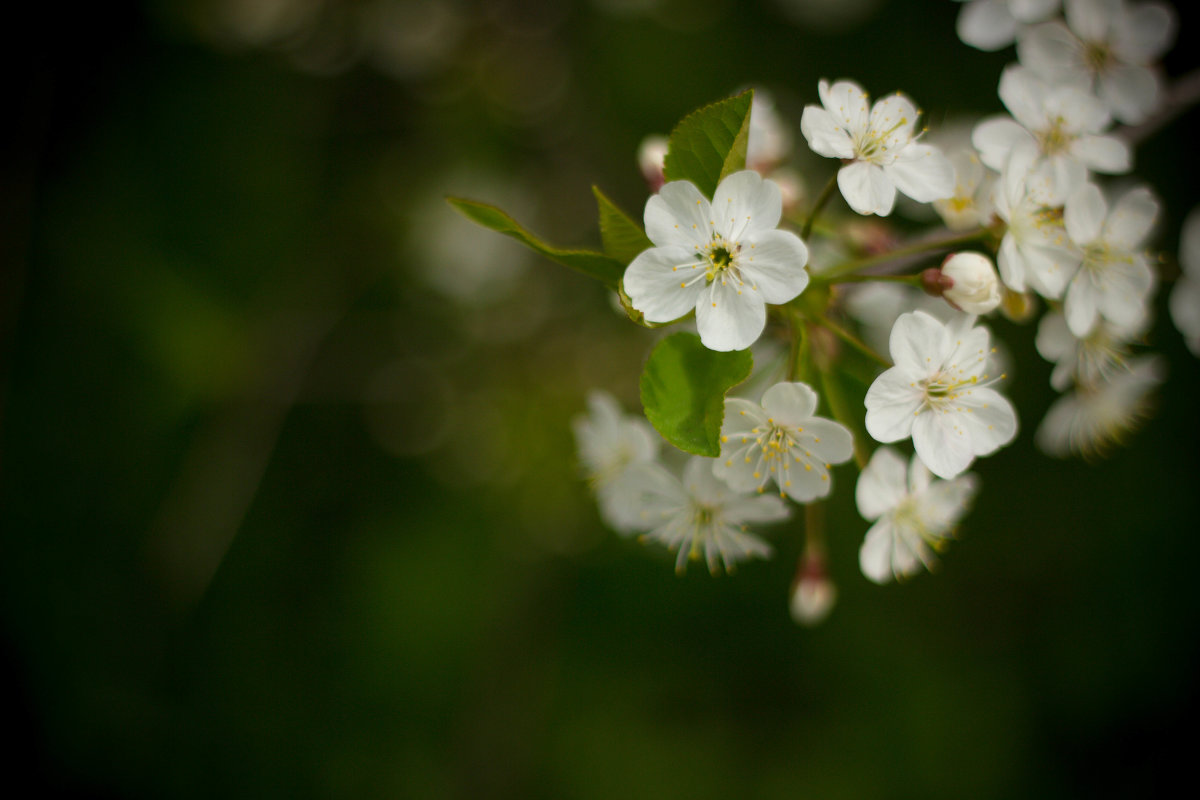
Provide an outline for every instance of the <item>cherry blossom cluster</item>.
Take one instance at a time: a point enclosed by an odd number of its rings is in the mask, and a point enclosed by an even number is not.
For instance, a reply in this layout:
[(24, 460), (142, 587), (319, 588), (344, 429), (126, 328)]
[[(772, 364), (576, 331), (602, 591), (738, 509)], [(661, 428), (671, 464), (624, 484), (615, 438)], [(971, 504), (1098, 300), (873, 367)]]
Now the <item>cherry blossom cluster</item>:
[[(1175, 14), (1163, 3), (1095, 0), (970, 0), (963, 4), (958, 29), (963, 42), (985, 50), (1015, 46), (1018, 59), (999, 76), (998, 95), (1006, 113), (977, 120), (959, 143), (943, 131), (926, 131), (916, 104), (900, 91), (875, 100), (854, 80), (821, 80), (798, 128), (811, 153), (837, 162), (822, 190), (813, 193), (789, 162), (795, 137), (766, 92), (757, 91), (749, 117), (744, 169), (724, 169), (710, 196), (689, 180), (667, 180), (668, 140), (652, 136), (642, 145), (638, 161), (651, 193), (643, 212), (645, 248), (631, 252), (618, 287), (622, 309), (641, 325), (692, 327), (704, 349), (717, 353), (753, 352), (754, 373), (724, 396), (717, 455), (689, 455), (668, 445), (672, 436), (621, 409), (613, 397), (597, 390), (574, 425), (581, 459), (604, 521), (618, 532), (669, 548), (681, 573), (690, 560), (703, 560), (712, 573), (773, 554), (761, 528), (803, 512), (804, 543), (789, 604), (796, 621), (814, 623), (829, 613), (837, 593), (828, 575), (821, 503), (843, 479), (838, 464), (856, 464), (855, 501), (864, 524), (858, 560), (864, 577), (879, 584), (934, 568), (983, 484), (972, 468), (1016, 439), (1019, 414), (1005, 395), (1007, 348), (993, 338), (988, 319), (1036, 325), (1036, 351), (1052, 365), (1050, 383), (1061, 395), (1035, 429), (1034, 440), (1049, 455), (1094, 455), (1110, 449), (1146, 414), (1152, 391), (1166, 378), (1161, 358), (1143, 352), (1161, 263), (1148, 250), (1162, 211), (1152, 188), (1123, 178), (1119, 191), (1109, 190), (1105, 176), (1128, 176), (1134, 165), (1132, 126), (1153, 124), (1169, 90), (1157, 62), (1175, 40)], [(1192, 351), (1200, 357), (1200, 207), (1185, 224), (1169, 310)], [(945, 226), (902, 241), (892, 214), (919, 217), (927, 205)]]

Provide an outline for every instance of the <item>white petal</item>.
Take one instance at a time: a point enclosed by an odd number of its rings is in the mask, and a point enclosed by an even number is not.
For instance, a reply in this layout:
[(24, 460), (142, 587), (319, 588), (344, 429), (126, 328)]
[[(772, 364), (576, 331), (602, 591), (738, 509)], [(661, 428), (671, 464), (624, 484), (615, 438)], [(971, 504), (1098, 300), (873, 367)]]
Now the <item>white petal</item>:
[(1004, 284), (1010, 289), (1017, 292), (1026, 292), (1025, 262), (1014, 236), (1011, 231), (1004, 234), (998, 253), (997, 262), (999, 273)]
[(738, 258), (739, 267), (747, 281), (757, 286), (765, 302), (775, 304), (786, 303), (801, 293), (808, 286), (809, 274), (805, 268), (808, 258), (808, 251), (801, 239), (792, 232), (779, 229), (748, 234), (742, 241), (742, 250)]
[(799, 382), (782, 382), (770, 387), (762, 396), (762, 405), (769, 417), (779, 424), (789, 426), (798, 425), (812, 417), (818, 402), (817, 394), (806, 384)]
[(916, 311), (903, 314), (894, 323), (889, 340), (889, 350), (895, 364), (904, 370), (919, 374), (928, 372), (931, 362), (940, 367), (942, 359), (951, 351), (952, 343), (944, 325), (928, 313), (921, 311)]
[(853, 454), (853, 436), (845, 426), (832, 420), (816, 417), (808, 420), (803, 426), (805, 436), (812, 434), (813, 440), (808, 445), (810, 450), (828, 464), (838, 464), (848, 461)]
[(962, 424), (962, 413), (927, 411), (918, 415), (913, 421), (912, 434), (914, 449), (933, 474), (946, 479), (955, 477), (968, 468), (975, 457), (970, 437)]
[(754, 497), (738, 498), (726, 503), (724, 509), (727, 519), (733, 523), (767, 523), (786, 519), (790, 513), (790, 507), (778, 497), (767, 495)]
[(801, 131), (811, 149), (819, 155), (832, 158), (854, 158), (854, 147), (852, 138), (838, 123), (828, 111), (815, 105), (808, 105), (803, 111), (801, 121)]
[(822, 79), (818, 87), (819, 97), (826, 111), (832, 116), (834, 123), (853, 136), (867, 129), (869, 122), (869, 112), (868, 95), (859, 85), (851, 81), (838, 81), (831, 85)]
[(1008, 0), (1009, 10), (1017, 21), (1027, 24), (1044, 20), (1059, 10), (1061, 0)]
[(1062, 22), (1057, 21), (1038, 25), (1018, 33), (1017, 50), (1020, 63), (1036, 72), (1040, 78), (1053, 82), (1064, 81), (1072, 83), (1080, 82), (1084, 85), (1090, 81), (1090, 76), (1077, 57), (1080, 42)]
[(1107, 70), (1100, 76), (1097, 89), (1100, 97), (1112, 112), (1114, 117), (1124, 123), (1132, 125), (1140, 123), (1157, 110), (1162, 100), (1162, 90), (1160, 80), (1155, 72), (1144, 67), (1121, 65), (1115, 65)]
[(1176, 327), (1183, 336), (1187, 345), (1193, 354), (1200, 358), (1200, 282), (1186, 275), (1172, 289), (1169, 299), (1169, 309), (1172, 320)]
[(695, 252), (681, 247), (657, 247), (641, 252), (626, 269), (623, 284), (633, 306), (644, 314), (647, 320), (653, 322), (668, 322), (678, 318), (695, 308), (705, 285), (704, 279), (690, 283), (704, 268)]
[(712, 209), (717, 232), (736, 240), (748, 231), (773, 230), (778, 226), (782, 212), (781, 193), (777, 183), (765, 179), (755, 170), (742, 170), (726, 177), (718, 186), (714, 194)]
[(1117, 9), (1117, 0), (1064, 0), (1064, 15), (1072, 30), (1083, 40), (1096, 42), (1107, 40)]
[(690, 248), (698, 244), (702, 246), (711, 240), (710, 225), (710, 204), (690, 181), (673, 181), (664, 185), (659, 192), (647, 201), (644, 216), (645, 227), (648, 238), (658, 246), (678, 245)]
[(953, 196), (955, 187), (955, 175), (953, 165), (936, 147), (914, 143), (903, 149), (892, 164), (884, 166), (884, 171), (900, 191), (918, 202), (928, 202)]
[(1070, 150), (1072, 156), (1094, 171), (1109, 174), (1124, 174), (1132, 169), (1132, 154), (1127, 144), (1112, 136), (1083, 135), (1072, 143)]
[(998, 92), (1001, 100), (1018, 123), (1030, 130), (1040, 130), (1046, 125), (1047, 119), (1046, 107), (1049, 97), (1048, 87), (1033, 71), (1016, 65), (1009, 65), (1003, 72), (1000, 80)]
[(1129, 250), (1137, 249), (1150, 232), (1158, 215), (1159, 204), (1150, 190), (1144, 187), (1139, 187), (1128, 192), (1119, 199), (1105, 222), (1103, 238), (1108, 242)]
[(897, 507), (907, 494), (908, 472), (908, 465), (895, 449), (885, 446), (876, 449), (867, 465), (862, 472), (857, 483), (855, 497), (858, 510), (863, 519), (872, 520)]
[(1095, 285), (1082, 271), (1069, 284), (1064, 305), (1064, 313), (1071, 332), (1078, 338), (1085, 338), (1097, 321), (1099, 297)]
[(869, 387), (864, 402), (866, 408), (865, 425), (869, 434), (877, 441), (888, 443), (910, 437), (916, 414), (924, 402), (921, 391), (912, 386), (912, 381), (898, 369), (892, 368), (881, 374)]
[(1113, 50), (1120, 58), (1132, 64), (1148, 64), (1158, 59), (1169, 49), (1175, 38), (1178, 20), (1173, 9), (1161, 3), (1141, 3), (1129, 8), (1120, 27), (1114, 31)]
[(987, 166), (998, 171), (1004, 169), (1005, 163), (1015, 148), (1023, 142), (1035, 143), (1032, 134), (1008, 116), (998, 116), (984, 120), (977, 125), (972, 134), (972, 144), (979, 151), (981, 161)]
[(912, 140), (912, 131), (917, 119), (918, 112), (911, 100), (898, 92), (880, 99), (873, 106), (870, 113), (869, 124), (871, 133), (880, 138), (884, 150), (896, 153)]
[(861, 546), (859, 556), (860, 569), (867, 578), (878, 584), (883, 584), (893, 579), (892, 559), (895, 535), (893, 521), (889, 518), (883, 518), (870, 527)]
[(848, 205), (859, 214), (887, 216), (893, 208), (895, 197), (895, 186), (879, 166), (865, 162), (856, 162), (841, 168), (837, 174), (837, 180), (839, 188)]
[(1100, 236), (1107, 213), (1107, 205), (1099, 188), (1094, 184), (1086, 183), (1069, 196), (1065, 204), (1063, 219), (1068, 234), (1077, 245), (1084, 246), (1097, 240)]
[(1014, 409), (1007, 399), (990, 387), (982, 387), (973, 390), (962, 399), (962, 405), (971, 411), (960, 415), (960, 423), (968, 432), (972, 449), (976, 456), (985, 456), (1012, 441), (1017, 431), (1017, 421)]
[(698, 332), (705, 347), (718, 351), (741, 350), (747, 348), (757, 340), (765, 326), (766, 316), (765, 305), (760, 294), (747, 285), (741, 290), (733, 280), (723, 283), (718, 278), (707, 290), (703, 291), (696, 304), (696, 316)]
[(978, 49), (988, 51), (996, 51), (1012, 43), (1017, 28), (1017, 24), (1006, 4), (1000, 0), (977, 0), (964, 6), (959, 14), (956, 25), (957, 34), (963, 42)]

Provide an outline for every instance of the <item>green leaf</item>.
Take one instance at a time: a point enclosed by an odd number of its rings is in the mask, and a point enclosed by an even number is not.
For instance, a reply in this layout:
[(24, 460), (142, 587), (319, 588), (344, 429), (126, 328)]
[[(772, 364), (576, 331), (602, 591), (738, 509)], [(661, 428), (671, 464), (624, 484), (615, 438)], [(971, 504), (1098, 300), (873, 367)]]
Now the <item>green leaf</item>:
[(727, 391), (748, 377), (753, 367), (753, 359), (749, 351), (717, 352), (705, 348), (696, 334), (680, 332), (663, 339), (653, 350), (643, 371), (640, 382), (641, 399), (648, 420), (667, 440), (684, 451), (703, 456), (716, 457), (720, 452), (720, 433), (724, 410), (724, 398)]
[(641, 252), (654, 246), (643, 231), (642, 227), (606, 197), (598, 187), (593, 186), (593, 192), (596, 198), (599, 212), (599, 224), (605, 253), (627, 265)]
[(507, 214), (495, 206), (461, 198), (447, 197), (447, 201), (464, 216), (482, 226), (514, 238), (547, 258), (591, 277), (597, 278), (614, 289), (624, 272), (625, 264), (603, 253), (588, 250), (564, 249), (547, 244), (523, 227)]
[(666, 181), (690, 180), (704, 196), (711, 198), (720, 180), (731, 173), (745, 168), (745, 163), (753, 90), (749, 90), (731, 98), (703, 107), (684, 118), (670, 134), (664, 173)]

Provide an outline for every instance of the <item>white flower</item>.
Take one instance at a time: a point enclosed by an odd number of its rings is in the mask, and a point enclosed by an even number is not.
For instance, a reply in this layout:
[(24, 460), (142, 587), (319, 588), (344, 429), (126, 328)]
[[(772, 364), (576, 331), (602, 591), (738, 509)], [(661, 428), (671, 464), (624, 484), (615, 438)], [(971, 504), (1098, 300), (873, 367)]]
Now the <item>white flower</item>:
[(1138, 250), (1153, 226), (1159, 205), (1148, 189), (1142, 187), (1131, 190), (1119, 199), (1110, 213), (1101, 191), (1089, 182), (1069, 198), (1063, 217), (1069, 237), (1082, 250), (1082, 264), (1068, 285), (1064, 308), (1066, 319), (1072, 333), (1079, 337), (1086, 336), (1100, 316), (1123, 328), (1135, 327), (1147, 312), (1146, 307), (1155, 279), (1144, 252)]
[(954, 170), (955, 186), (950, 197), (933, 201), (932, 206), (950, 230), (970, 230), (987, 223), (992, 211), (991, 197), (993, 181), (973, 149), (962, 148), (950, 152), (948, 158)]
[(1050, 299), (1060, 298), (1069, 280), (1078, 268), (1081, 256), (1067, 237), (1061, 206), (1054, 203), (1052, 184), (1045, 175), (1032, 171), (1038, 156), (1036, 148), (1027, 141), (1016, 145), (1005, 163), (994, 197), (996, 213), (1007, 225), (998, 253), (999, 272), (1005, 285), (1017, 292), (1033, 290)]
[(659, 438), (644, 420), (623, 414), (616, 400), (606, 392), (594, 390), (588, 396), (589, 415), (575, 418), (573, 424), (580, 460), (597, 495), (598, 506), (605, 523), (619, 532), (626, 533), (639, 529), (640, 522), (639, 479), (631, 469), (634, 465), (652, 463), (658, 454)]
[(1073, 454), (1089, 457), (1103, 454), (1110, 446), (1120, 443), (1124, 435), (1137, 426), (1147, 411), (1149, 394), (1165, 378), (1165, 367), (1159, 358), (1151, 356), (1131, 361), (1125, 370), (1118, 371), (1105, 380), (1063, 396), (1051, 406), (1036, 433), (1035, 439), (1039, 447), (1049, 455), (1064, 457)]
[(888, 443), (911, 437), (918, 455), (934, 474), (949, 480), (964, 471), (977, 456), (988, 455), (1013, 439), (1017, 426), (1015, 412), (1007, 400), (988, 385), (989, 335), (985, 328), (973, 327), (974, 317), (964, 314), (944, 325), (921, 310), (904, 314), (895, 322), (890, 339), (890, 350), (895, 366), (882, 373), (870, 386), (865, 399), (867, 431), (878, 441)]
[(981, 254), (973, 252), (958, 252), (945, 259), (940, 272), (953, 280), (953, 286), (943, 292), (943, 296), (960, 309), (970, 314), (985, 314), (995, 309), (1001, 301), (1001, 286), (995, 268), (990, 259)]
[(897, 93), (868, 106), (868, 95), (855, 82), (841, 81), (830, 85), (822, 79), (819, 84), (819, 95), (823, 107), (808, 105), (802, 115), (801, 130), (812, 150), (822, 156), (852, 160), (837, 173), (838, 186), (847, 203), (858, 213), (886, 216), (892, 211), (897, 189), (917, 201), (926, 202), (951, 196), (954, 188), (954, 171), (950, 163), (936, 147), (917, 143), (914, 127), (919, 112), (908, 98)]
[(1099, 100), (1079, 88), (1046, 84), (1030, 70), (1017, 65), (1011, 65), (1003, 71), (998, 94), (1013, 118), (1002, 116), (985, 119), (974, 130), (972, 140), (984, 164), (1000, 171), (1014, 147), (1021, 142), (1032, 142), (1040, 154), (1033, 168), (1044, 173), (1051, 186), (1051, 200), (1060, 202), (1086, 180), (1088, 170), (1116, 175), (1130, 170), (1132, 159), (1128, 145), (1115, 137), (1102, 135), (1112, 122), (1109, 112)]
[(859, 554), (860, 567), (865, 576), (877, 583), (885, 583), (893, 578), (903, 578), (916, 572), (923, 566), (931, 569), (935, 562), (933, 551), (940, 551), (953, 535), (955, 527), (966, 511), (977, 490), (977, 479), (969, 473), (947, 481), (932, 479), (931, 473), (915, 454), (909, 466), (893, 448), (881, 447), (874, 454), (860, 476), (856, 489), (856, 500), (859, 512), (867, 521), (876, 520), (866, 535)]
[(1128, 343), (1143, 332), (1149, 323), (1149, 315), (1143, 317), (1130, 327), (1122, 328), (1102, 318), (1084, 338), (1078, 338), (1070, 331), (1064, 315), (1060, 312), (1045, 314), (1039, 325), (1036, 340), (1037, 351), (1047, 360), (1055, 363), (1050, 382), (1057, 391), (1065, 391), (1074, 383), (1089, 387), (1107, 379), (1123, 368), (1129, 355)]
[(671, 181), (647, 201), (644, 218), (647, 236), (656, 246), (640, 253), (625, 270), (624, 287), (634, 306), (651, 322), (670, 322), (695, 309), (697, 329), (705, 347), (722, 351), (746, 349), (759, 337), (766, 323), (765, 303), (782, 304), (796, 297), (808, 285), (807, 248), (796, 234), (776, 229), (781, 217), (781, 194), (776, 184), (750, 169), (727, 176), (717, 187), (712, 204), (688, 181)]
[(1037, 22), (1046, 19), (1059, 9), (1060, 0), (959, 0), (968, 3), (960, 11), (956, 27), (959, 38), (965, 43), (980, 50), (991, 51), (999, 50), (1012, 43), (1020, 25)]
[(763, 491), (768, 482), (775, 482), (781, 495), (803, 503), (828, 495), (831, 488), (829, 470), (832, 464), (846, 462), (853, 454), (851, 433), (840, 423), (814, 416), (818, 400), (816, 393), (804, 383), (785, 382), (774, 385), (764, 393), (761, 405), (737, 398), (727, 399), (722, 434), (722, 453), (714, 466), (714, 474), (739, 491)]
[(1187, 345), (1193, 354), (1200, 358), (1200, 205), (1189, 213), (1182, 230), (1179, 257), (1182, 274), (1172, 291), (1169, 300), (1169, 308), (1173, 322), (1185, 338)]
[(642, 511), (643, 527), (651, 528), (642, 539), (658, 542), (677, 552), (676, 572), (684, 573), (688, 559), (696, 560), (703, 556), (711, 573), (715, 574), (722, 563), (728, 573), (737, 562), (753, 556), (764, 558), (771, 556), (771, 546), (747, 531), (746, 524), (784, 520), (790, 514), (787, 505), (778, 497), (736, 494), (713, 476), (711, 459), (693, 456), (685, 466), (682, 481), (661, 468), (639, 470), (646, 499)]
[(1162, 3), (1142, 3), (1132, 6), (1121, 0), (1065, 0), (1066, 23), (1055, 21), (1029, 28), (1018, 35), (1018, 52), (1021, 63), (1049, 82), (1074, 85), (1096, 94), (1119, 121), (1129, 124), (1139, 124), (1160, 105), (1162, 97), (1162, 82), (1157, 72), (1149, 67), (1167, 51), (1174, 39), (1176, 27), (1175, 12)]

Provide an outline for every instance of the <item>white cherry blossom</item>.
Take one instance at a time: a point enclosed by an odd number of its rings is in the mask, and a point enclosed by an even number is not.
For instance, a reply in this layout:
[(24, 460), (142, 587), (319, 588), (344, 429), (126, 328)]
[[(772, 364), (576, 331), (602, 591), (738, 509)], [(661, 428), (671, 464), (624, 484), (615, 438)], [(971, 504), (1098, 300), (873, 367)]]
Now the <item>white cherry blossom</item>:
[(1149, 395), (1165, 378), (1165, 363), (1154, 355), (1129, 361), (1125, 369), (1119, 370), (1105, 380), (1078, 389), (1061, 397), (1052, 405), (1035, 434), (1035, 442), (1047, 454), (1059, 457), (1078, 455), (1086, 457), (1101, 455), (1113, 445), (1120, 444), (1124, 436), (1138, 425), (1146, 414), (1149, 406)]
[(1101, 191), (1094, 184), (1087, 184), (1070, 197), (1063, 216), (1068, 234), (1082, 253), (1081, 266), (1067, 287), (1064, 309), (1067, 322), (1072, 333), (1078, 337), (1085, 337), (1101, 316), (1121, 328), (1134, 328), (1147, 312), (1146, 306), (1155, 282), (1154, 274), (1141, 247), (1153, 227), (1158, 211), (1158, 204), (1149, 190), (1143, 187), (1133, 189), (1120, 198), (1110, 211)]
[(633, 305), (649, 322), (670, 322), (695, 309), (698, 332), (704, 345), (712, 350), (727, 351), (747, 348), (759, 337), (766, 323), (766, 303), (783, 304), (798, 296), (808, 284), (806, 245), (792, 232), (776, 229), (782, 215), (779, 186), (750, 169), (731, 174), (719, 183), (711, 204), (690, 181), (671, 181), (647, 201), (645, 212), (646, 235), (656, 246), (642, 252), (627, 266), (623, 285)]
[(1182, 229), (1179, 255), (1179, 262), (1183, 273), (1169, 296), (1169, 310), (1175, 326), (1184, 336), (1186, 344), (1194, 355), (1200, 358), (1200, 206), (1196, 206), (1189, 214)]
[(642, 418), (624, 415), (616, 400), (606, 392), (594, 389), (588, 396), (589, 415), (576, 417), (572, 423), (581, 462), (590, 483), (596, 493), (599, 510), (604, 521), (616, 531), (627, 534), (639, 529), (639, 479), (631, 466), (651, 463), (657, 458), (660, 438)]
[(1075, 384), (1090, 386), (1100, 383), (1123, 369), (1130, 355), (1129, 344), (1149, 326), (1149, 314), (1143, 317), (1130, 326), (1121, 327), (1102, 318), (1083, 338), (1076, 337), (1070, 330), (1062, 312), (1053, 312), (1045, 315), (1040, 322), (1036, 339), (1036, 348), (1044, 359), (1056, 363), (1051, 375), (1051, 385), (1060, 392), (1065, 391)]
[(997, 215), (1007, 224), (999, 249), (997, 259), (1001, 278), (1007, 287), (1016, 292), (1034, 291), (1049, 299), (1059, 299), (1080, 264), (1081, 256), (1066, 234), (1062, 208), (1054, 203), (1052, 184), (1045, 174), (1032, 170), (1038, 156), (1035, 147), (1026, 141), (1015, 147), (1004, 165), (1003, 172), (995, 190), (994, 202)]
[(1011, 65), (1003, 71), (999, 87), (1000, 98), (1011, 115), (987, 118), (976, 126), (971, 139), (984, 164), (996, 170), (1001, 170), (1013, 149), (1021, 142), (1033, 142), (1039, 155), (1032, 169), (1044, 173), (1051, 186), (1051, 201), (1060, 202), (1085, 181), (1089, 170), (1111, 174), (1128, 172), (1133, 161), (1128, 144), (1115, 137), (1103, 134), (1113, 122), (1109, 111), (1097, 98), (1077, 87), (1049, 84), (1024, 67)]
[(768, 483), (773, 482), (781, 495), (803, 503), (828, 495), (831, 488), (830, 471), (831, 465), (847, 461), (853, 453), (851, 432), (840, 423), (814, 416), (818, 400), (816, 393), (803, 382), (783, 382), (773, 386), (763, 394), (761, 405), (743, 399), (731, 398), (726, 401), (725, 416), (722, 432), (722, 452), (714, 466), (714, 473), (737, 491), (763, 491)]
[(1053, 21), (1027, 29), (1018, 34), (1018, 52), (1021, 63), (1049, 82), (1074, 85), (1096, 94), (1119, 121), (1129, 124), (1141, 123), (1162, 101), (1162, 78), (1152, 65), (1168, 50), (1174, 39), (1176, 28), (1175, 12), (1166, 4), (1150, 2), (1132, 5), (1122, 0), (1065, 0), (1065, 22)]
[(937, 147), (918, 143), (914, 128), (919, 112), (908, 98), (899, 93), (885, 97), (870, 107), (868, 96), (859, 85), (850, 81), (840, 81), (831, 85), (823, 79), (818, 86), (821, 106), (809, 105), (803, 110), (801, 130), (811, 149), (820, 155), (850, 161), (837, 172), (838, 186), (847, 203), (859, 214), (886, 216), (892, 212), (897, 189), (920, 203), (950, 197), (954, 189), (954, 170), (949, 162)]
[(645, 500), (641, 512), (643, 527), (648, 529), (642, 540), (661, 543), (677, 553), (676, 572), (684, 573), (688, 560), (704, 558), (710, 571), (715, 575), (723, 564), (726, 571), (732, 571), (737, 562), (751, 557), (768, 558), (772, 551), (767, 543), (747, 531), (748, 523), (767, 523), (785, 519), (790, 513), (787, 505), (778, 497), (733, 492), (713, 475), (711, 458), (692, 457), (685, 466), (681, 480), (660, 467), (640, 471)]
[(954, 190), (949, 197), (932, 201), (932, 206), (950, 230), (961, 231), (970, 230), (987, 223), (992, 213), (991, 199), (993, 180), (973, 148), (961, 148), (950, 152), (948, 158), (954, 170)]
[(856, 500), (859, 512), (866, 519), (874, 522), (865, 537), (859, 553), (860, 568), (866, 577), (880, 584), (916, 573), (922, 566), (931, 570), (935, 562), (934, 552), (941, 550), (953, 535), (955, 527), (966, 512), (978, 488), (978, 481), (971, 473), (949, 480), (937, 480), (915, 454), (908, 465), (894, 448), (879, 447), (860, 476), (856, 488)]
[(980, 50), (989, 51), (999, 50), (1013, 43), (1014, 38), (1022, 25), (1046, 20), (1060, 8), (1060, 0), (958, 0), (966, 3), (959, 14), (956, 27), (959, 38), (965, 43)]
[(867, 432), (879, 442), (889, 443), (911, 437), (918, 455), (934, 474), (947, 479), (955, 477), (969, 467), (975, 457), (990, 454), (1013, 439), (1017, 428), (1016, 415), (1010, 403), (989, 385), (995, 381), (986, 373), (991, 354), (988, 329), (974, 326), (975, 317), (962, 313), (945, 325), (923, 311), (902, 314), (891, 331), (890, 350), (895, 366), (882, 373), (870, 386), (865, 399)]

